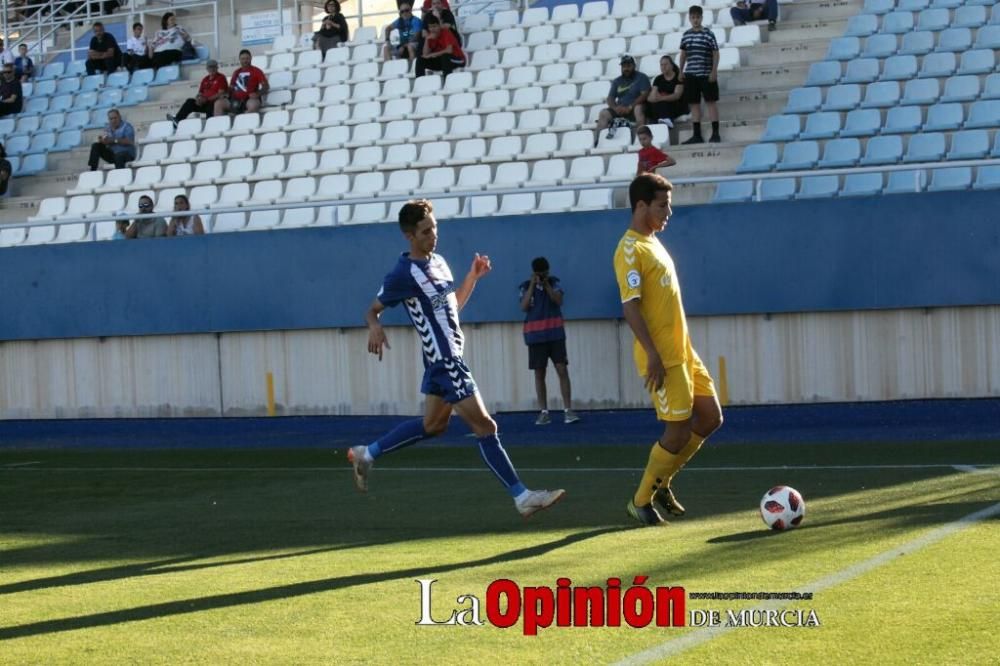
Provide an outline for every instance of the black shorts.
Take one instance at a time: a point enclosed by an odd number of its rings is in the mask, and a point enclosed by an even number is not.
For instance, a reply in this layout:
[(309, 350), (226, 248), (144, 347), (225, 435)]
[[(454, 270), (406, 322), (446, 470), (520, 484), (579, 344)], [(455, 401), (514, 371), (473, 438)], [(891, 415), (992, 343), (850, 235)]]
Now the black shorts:
[(229, 99), (229, 112), (235, 114), (243, 114), (246, 110), (247, 102), (249, 98), (244, 99)]
[(633, 123), (637, 122), (633, 111), (623, 115), (618, 113), (612, 108), (607, 108), (608, 111), (613, 119), (618, 118), (623, 118), (629, 122)]
[(716, 102), (719, 98), (719, 89), (717, 81), (713, 82), (709, 80), (707, 76), (702, 77), (698, 76), (685, 75), (683, 83), (684, 87), (684, 100), (690, 104), (696, 104), (700, 103), (703, 97), (706, 102)]
[(550, 358), (554, 364), (568, 364), (565, 339), (528, 345), (529, 353), (529, 369), (533, 370), (546, 368)]

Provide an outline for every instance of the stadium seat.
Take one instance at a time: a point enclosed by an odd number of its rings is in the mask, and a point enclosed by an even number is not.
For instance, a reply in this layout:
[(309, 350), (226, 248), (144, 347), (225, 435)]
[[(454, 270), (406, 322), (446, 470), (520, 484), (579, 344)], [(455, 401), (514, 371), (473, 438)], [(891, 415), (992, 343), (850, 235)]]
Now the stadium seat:
[(30, 145), (24, 152), (24, 154), (42, 153), (46, 153), (50, 151), (55, 147), (56, 139), (56, 134), (53, 132), (39, 132), (31, 137)]
[[(473, 196), (467, 198), (467, 208), (469, 216), (474, 217), (484, 217), (493, 215), (497, 213), (499, 209), (498, 198), (496, 195), (485, 195), (481, 196)], [(512, 211), (516, 213), (522, 211)]]
[(961, 6), (966, 0), (933, 0), (930, 6), (933, 8), (940, 8), (953, 9)]
[(530, 184), (533, 186), (549, 186), (556, 185), (560, 181), (566, 177), (566, 162), (562, 159), (549, 159), (536, 161), (531, 169)]
[(837, 60), (842, 61), (856, 59), (860, 54), (860, 40), (856, 37), (841, 37), (831, 40), (827, 54), (827, 60)]
[(966, 76), (955, 76), (946, 80), (945, 85), (944, 92), (941, 98), (941, 102), (965, 102), (972, 101), (978, 98), (980, 93), (979, 78), (976, 76), (968, 75)]
[[(760, 141), (767, 142), (778, 141), (782, 142), (794, 140), (800, 132), (800, 118), (796, 115), (776, 115), (769, 118), (767, 122), (765, 132)], [(801, 90), (815, 90), (818, 98), (819, 89), (798, 89)], [(791, 98), (789, 103), (791, 106)]]
[(600, 177), (603, 176), (605, 169), (603, 158), (596, 156), (590, 156), (586, 157), (577, 157), (571, 161), (568, 177), (562, 181), (567, 184), (580, 184), (597, 182)]
[(918, 12), (928, 8), (931, 0), (898, 0), (896, 9), (903, 11), (912, 12), (916, 11)]
[[(975, 183), (973, 185), (973, 189), (979, 190), (994, 189), (1000, 189), (1000, 165), (994, 166), (985, 166), (977, 168), (977, 175)], [(0, 228), (0, 233), (2, 233), (2, 228)]]
[(924, 131), (945, 131), (956, 130), (962, 125), (964, 118), (962, 105), (958, 103), (939, 103), (933, 105), (928, 108), (927, 119), (924, 126)]
[(978, 159), (986, 157), (989, 151), (989, 135), (984, 129), (976, 129), (957, 132), (953, 134), (951, 148), (947, 155), (947, 160), (955, 160)]
[(858, 139), (854, 138), (843, 138), (826, 142), (823, 156), (819, 163), (819, 168), (839, 168), (855, 166), (861, 158), (861, 145)]
[(915, 78), (918, 72), (918, 68), (916, 56), (912, 55), (893, 55), (886, 60), (884, 70), (882, 76), (882, 80), (910, 80)]
[(936, 169), (932, 171), (931, 183), (927, 191), (943, 191), (966, 190), (972, 187), (972, 171), (971, 167), (953, 167), (955, 168)]
[(895, 105), (899, 102), (900, 94), (900, 87), (898, 81), (881, 81), (867, 85), (865, 98), (861, 104), (861, 108), (887, 108)]
[[(978, 30), (975, 45), (975, 49), (989, 49), (994, 50), (1000, 48), (1000, 25), (987, 25)], [(965, 8), (968, 9), (982, 9), (980, 8)]]
[(877, 17), (872, 14), (861, 14), (853, 16), (849, 20), (844, 35), (856, 37), (867, 37), (877, 32), (879, 27), (879, 22)]
[(880, 136), (874, 137), (868, 141), (865, 154), (860, 161), (860, 166), (866, 166), (897, 163), (901, 159), (903, 152), (903, 145), (901, 137), (896, 135), (889, 136)]
[[(602, 188), (598, 189), (588, 189), (582, 190), (578, 193), (577, 200), (574, 210), (578, 211), (587, 210), (606, 210), (613, 207), (613, 191), (608, 188)], [(710, 13), (706, 12), (706, 16)]]
[(824, 139), (836, 137), (840, 131), (840, 114), (836, 112), (819, 112), (810, 114), (806, 118), (805, 128), (799, 137), (802, 139)]
[(937, 79), (913, 79), (906, 82), (902, 98), (900, 104), (905, 105), (928, 105), (936, 102), (940, 94), (940, 86)]
[(27, 218), (27, 222), (45, 221), (54, 219), (65, 214), (67, 201), (65, 197), (52, 197), (41, 199), (35, 216), (31, 216)]
[(859, 106), (861, 98), (861, 89), (859, 85), (855, 84), (838, 84), (827, 89), (825, 102), (822, 109), (828, 111), (837, 111), (850, 110)]
[[(788, 102), (784, 111), (787, 114), (810, 113), (819, 109), (822, 102), (822, 89), (818, 87), (808, 87), (806, 88), (795, 88), (789, 94)], [(768, 139), (771, 140), (782, 140), (780, 139)], [(796, 134), (799, 128), (796, 127)]]
[(995, 64), (995, 52), (991, 49), (973, 49), (962, 54), (958, 73), (963, 75), (982, 74), (988, 73), (993, 71)]
[(901, 171), (893, 171), (888, 174), (888, 181), (883, 193), (888, 194), (902, 194), (923, 191), (926, 186), (927, 177), (925, 171), (921, 170), (905, 170)]
[(871, 196), (881, 193), (883, 185), (883, 175), (880, 173), (859, 173), (857, 174), (848, 174), (844, 180), (844, 185), (840, 193), (841, 196)]
[(40, 128), (41, 131), (59, 131), (64, 127), (67, 114), (59, 112), (42, 116)]
[(777, 170), (802, 170), (814, 168), (819, 159), (819, 144), (814, 141), (795, 141), (784, 144), (781, 161), (776, 166)]
[(873, 82), (879, 78), (880, 68), (879, 60), (874, 58), (858, 58), (848, 62), (846, 71), (842, 81), (844, 83), (869, 83)]
[(753, 181), (745, 180), (747, 181), (724, 181), (719, 183), (712, 201), (714, 203), (737, 203), (748, 202), (752, 200), (754, 193), (754, 185)]
[(873, 14), (880, 15), (885, 14), (891, 11), (895, 8), (895, 0), (865, 0), (862, 11), (868, 14)]
[(57, 133), (54, 146), (52, 148), (53, 151), (70, 151), (80, 146), (83, 140), (83, 136), (81, 130), (77, 129), (65, 129)]
[(946, 143), (945, 134), (938, 132), (929, 132), (912, 135), (909, 140), (906, 153), (903, 158), (903, 162), (931, 162), (943, 160), (946, 150)]
[(836, 61), (820, 61), (822, 62), (813, 63), (810, 67), (805, 84), (808, 87), (833, 85), (838, 83), (841, 77), (841, 63)]
[(736, 169), (737, 173), (768, 171), (774, 168), (778, 160), (778, 154), (777, 147), (773, 144), (755, 144), (748, 146), (744, 149), (742, 160)]
[[(26, 155), (22, 160), (19, 168), (15, 169), (14, 173), (19, 176), (34, 175), (47, 171), (47, 155), (42, 153)], [(14, 160), (11, 159), (13, 165)]]
[(49, 104), (49, 97), (34, 97), (27, 99), (23, 106), (23, 113), (26, 115), (32, 115), (43, 114), (48, 110)]
[(921, 11), (918, 16), (917, 25), (917, 30), (936, 31), (943, 31), (949, 26), (950, 20), (950, 13), (947, 9), (939, 8), (933, 8)]
[(798, 199), (807, 199), (828, 198), (835, 197), (839, 190), (839, 177), (835, 175), (826, 175), (822, 176), (813, 176), (801, 178), (799, 191), (795, 198)]
[(929, 78), (931, 77), (938, 78), (950, 76), (956, 71), (956, 59), (954, 53), (946, 52), (934, 52), (925, 56), (918, 76), (922, 78)]
[(75, 195), (88, 193), (102, 186), (104, 182), (104, 171), (84, 171), (78, 176), (77, 183), (75, 187), (67, 191), (67, 195)]
[(900, 34), (912, 32), (914, 29), (914, 23), (913, 14), (909, 11), (891, 11), (882, 18), (881, 32), (888, 34)]
[(902, 41), (898, 52), (902, 55), (925, 55), (933, 50), (935, 41), (933, 33), (928, 31), (914, 31), (903, 34)]
[(922, 108), (918, 106), (900, 106), (889, 109), (887, 113), (885, 125), (882, 130), (882, 134), (898, 134), (902, 133), (907, 134), (919, 131), (923, 123)]
[(840, 136), (871, 136), (878, 133), (882, 126), (882, 115), (878, 109), (855, 109), (847, 113), (847, 118), (844, 122), (844, 128), (840, 132)]
[(1000, 125), (1000, 100), (980, 100), (972, 103), (968, 119), (965, 126), (967, 129), (978, 128), (994, 128)]
[(961, 52), (969, 49), (972, 44), (972, 36), (969, 28), (949, 28), (942, 31), (939, 36), (937, 48), (938, 51)]

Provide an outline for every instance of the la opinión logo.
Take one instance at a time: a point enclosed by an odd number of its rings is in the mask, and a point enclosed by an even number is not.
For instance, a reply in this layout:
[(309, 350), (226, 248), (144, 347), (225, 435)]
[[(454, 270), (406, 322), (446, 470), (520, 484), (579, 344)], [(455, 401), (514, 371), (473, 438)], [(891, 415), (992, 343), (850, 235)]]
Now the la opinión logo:
[(619, 627), (625, 625), (639, 629), (652, 625), (659, 627), (685, 627), (686, 590), (682, 587), (646, 587), (648, 576), (635, 576), (630, 587), (623, 590), (621, 578), (607, 578), (605, 586), (574, 586), (569, 578), (558, 578), (555, 586), (520, 586), (511, 579), (498, 579), (489, 584), (485, 592), (485, 604), (474, 594), (459, 594), (454, 602), (458, 605), (447, 619), (435, 619), (432, 614), (433, 585), (438, 579), (415, 579), (420, 588), (420, 617), (416, 624), (423, 626), (483, 626), (482, 611), (484, 605), (487, 622), (499, 628), (509, 628), (521, 621), (523, 635), (536, 636), (539, 629), (552, 627)]

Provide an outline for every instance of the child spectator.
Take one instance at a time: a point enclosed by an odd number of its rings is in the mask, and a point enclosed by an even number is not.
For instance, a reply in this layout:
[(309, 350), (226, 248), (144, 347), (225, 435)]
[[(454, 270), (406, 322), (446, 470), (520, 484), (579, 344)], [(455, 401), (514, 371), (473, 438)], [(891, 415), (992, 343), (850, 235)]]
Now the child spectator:
[(144, 25), (139, 22), (133, 23), (133, 36), (127, 39), (126, 47), (126, 51), (123, 57), (123, 64), (130, 73), (134, 72), (137, 69), (143, 69), (151, 67), (151, 62), (148, 55), (149, 49), (149, 44), (147, 39), (143, 35)]
[[(453, 12), (449, 9), (445, 0), (431, 0), (430, 9), (425, 5), (422, 12), (422, 19), (426, 28), (428, 21), (432, 17), (436, 18), (444, 28), (446, 28), (452, 32), (461, 46), (462, 38), (457, 26), (457, 20)], [(424, 35), (425, 39), (427, 35), (427, 30), (425, 29)]]
[(448, 28), (443, 28), (441, 23), (433, 16), (429, 16), (427, 20), (428, 36), (424, 42), (422, 56), (418, 59), (415, 71), (417, 77), (423, 76), (427, 70), (441, 71), (445, 78), (451, 71), (466, 66), (466, 58), (454, 34)]
[(639, 142), (642, 147), (638, 154), (638, 161), (636, 175), (638, 176), (644, 173), (654, 173), (657, 168), (664, 167), (669, 167), (675, 165), (676, 161), (671, 157), (652, 144), (652, 133), (648, 126), (641, 126), (637, 131), (637, 135)]
[(14, 62), (15, 72), (15, 77), (22, 82), (26, 82), (34, 76), (34, 65), (33, 61), (28, 55), (28, 49), (27, 44), (23, 43), (18, 46), (19, 54)]
[(702, 26), (703, 10), (700, 6), (694, 5), (689, 8), (688, 15), (692, 27), (683, 34), (680, 47), (679, 81), (684, 84), (686, 101), (689, 103), (694, 135), (683, 144), (695, 144), (704, 142), (701, 130), (701, 100), (704, 96), (713, 133), (708, 141), (715, 143), (720, 142), (717, 100), (719, 99), (718, 77), (719, 49), (714, 33)]
[(127, 239), (126, 233), (129, 226), (129, 220), (118, 220), (114, 223), (116, 228), (110, 240), (123, 240)]

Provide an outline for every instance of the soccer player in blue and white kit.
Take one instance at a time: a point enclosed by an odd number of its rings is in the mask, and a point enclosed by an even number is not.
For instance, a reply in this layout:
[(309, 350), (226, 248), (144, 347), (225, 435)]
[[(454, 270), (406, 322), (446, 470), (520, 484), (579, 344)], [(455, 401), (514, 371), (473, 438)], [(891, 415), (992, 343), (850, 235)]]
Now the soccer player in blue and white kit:
[(421, 390), (426, 396), (424, 416), (403, 423), (368, 446), (354, 446), (347, 452), (354, 469), (355, 484), (361, 492), (366, 492), (373, 463), (380, 456), (446, 432), (453, 410), (465, 421), (476, 436), (481, 454), (487, 465), (509, 492), (519, 513), (527, 517), (556, 503), (566, 494), (564, 490), (529, 490), (520, 480), (497, 435), (497, 425), (487, 411), (469, 369), (463, 361), (464, 338), (457, 313), (467, 302), (478, 280), (491, 270), (490, 258), (476, 254), (470, 272), (457, 288), (447, 262), (435, 252), (438, 230), (431, 203), (424, 199), (404, 204), (399, 214), (400, 229), (410, 244), (410, 251), (402, 254), (393, 270), (387, 275), (374, 301), (366, 313), (366, 322), (369, 328), (368, 351), (382, 360), (383, 348), (390, 348), (379, 318), (384, 309), (403, 303), (420, 339), (425, 369)]

